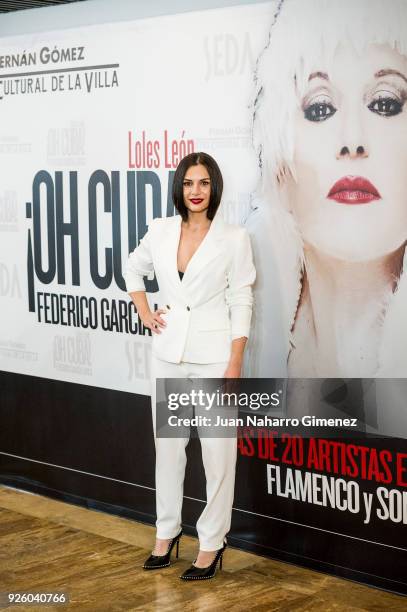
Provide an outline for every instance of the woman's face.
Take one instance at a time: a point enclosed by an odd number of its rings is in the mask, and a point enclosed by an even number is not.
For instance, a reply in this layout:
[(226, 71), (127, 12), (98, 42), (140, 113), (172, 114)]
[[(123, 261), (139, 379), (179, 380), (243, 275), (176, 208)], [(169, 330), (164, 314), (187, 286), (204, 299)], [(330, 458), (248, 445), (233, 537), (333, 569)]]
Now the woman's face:
[(185, 174), (183, 182), (183, 189), (184, 203), (189, 212), (197, 213), (207, 210), (209, 206), (211, 189), (210, 178), (207, 168), (201, 164), (197, 164), (189, 167)]
[(407, 238), (407, 59), (386, 45), (370, 45), (360, 57), (351, 47), (341, 45), (336, 52), (330, 74), (321, 66), (316, 66), (310, 77), (295, 120), (295, 145), (294, 164), (297, 176), (296, 182), (290, 180), (288, 187), (289, 200), (304, 240), (326, 254), (348, 261), (362, 261), (376, 258), (396, 250)]

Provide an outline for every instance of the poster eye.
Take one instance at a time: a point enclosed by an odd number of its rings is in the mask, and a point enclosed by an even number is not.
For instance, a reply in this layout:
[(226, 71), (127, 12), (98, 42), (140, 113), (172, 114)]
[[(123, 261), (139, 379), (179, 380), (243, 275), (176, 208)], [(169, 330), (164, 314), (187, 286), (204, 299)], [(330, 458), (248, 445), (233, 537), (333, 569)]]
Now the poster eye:
[(380, 98), (372, 101), (368, 106), (369, 110), (379, 115), (388, 117), (397, 115), (401, 112), (403, 108), (403, 104), (398, 100), (390, 97)]
[(320, 122), (325, 120), (334, 115), (336, 111), (335, 107), (329, 103), (314, 103), (305, 108), (304, 112), (304, 116), (307, 120), (316, 122)]

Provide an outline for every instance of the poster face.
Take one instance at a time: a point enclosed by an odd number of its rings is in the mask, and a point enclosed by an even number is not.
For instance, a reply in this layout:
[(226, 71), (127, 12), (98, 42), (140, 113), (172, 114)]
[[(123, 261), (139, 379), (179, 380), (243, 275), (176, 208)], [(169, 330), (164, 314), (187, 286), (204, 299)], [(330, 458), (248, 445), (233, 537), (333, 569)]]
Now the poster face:
[(252, 376), (282, 376), (312, 378), (405, 377), (407, 373), (407, 328), (405, 314), (407, 283), (404, 272), (407, 231), (407, 112), (406, 103), (407, 69), (407, 7), (405, 2), (380, 0), (349, 2), (295, 1), (280, 2), (270, 32), (269, 41), (259, 57), (256, 72), (257, 93), (254, 107), (254, 139), (262, 170), (262, 176), (248, 221), (255, 245), (258, 275), (256, 309), (249, 369)]

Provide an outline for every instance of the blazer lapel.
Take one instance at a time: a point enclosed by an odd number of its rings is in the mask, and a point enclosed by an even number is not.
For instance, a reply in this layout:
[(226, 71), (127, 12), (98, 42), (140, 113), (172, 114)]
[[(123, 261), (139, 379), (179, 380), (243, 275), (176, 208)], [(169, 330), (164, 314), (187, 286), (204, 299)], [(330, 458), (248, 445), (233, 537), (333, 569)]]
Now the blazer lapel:
[(220, 243), (222, 239), (223, 227), (224, 224), (222, 219), (218, 213), (213, 220), (207, 234), (190, 260), (186, 268), (184, 276), (181, 284), (185, 286), (189, 284), (208, 264), (212, 260), (220, 254)]
[(171, 225), (168, 229), (168, 233), (164, 238), (161, 245), (160, 250), (163, 254), (166, 260), (169, 275), (173, 283), (179, 288), (180, 280), (177, 267), (177, 254), (181, 231), (181, 216), (177, 214), (171, 218)]

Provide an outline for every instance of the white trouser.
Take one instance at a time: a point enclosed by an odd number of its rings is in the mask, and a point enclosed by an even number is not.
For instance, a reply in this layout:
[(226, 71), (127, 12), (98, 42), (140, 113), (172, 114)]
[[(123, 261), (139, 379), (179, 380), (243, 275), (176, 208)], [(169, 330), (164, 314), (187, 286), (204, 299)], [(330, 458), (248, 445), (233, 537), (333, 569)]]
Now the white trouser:
[[(152, 381), (152, 404), (156, 454), (156, 486), (157, 538), (168, 539), (175, 537), (181, 529), (181, 517), (186, 460), (186, 447), (190, 438), (156, 438), (156, 419), (155, 411), (156, 403), (156, 378), (222, 378), (228, 362), (205, 364), (198, 364), (183, 362), (179, 364), (162, 361), (153, 355), (151, 371)], [(197, 523), (197, 529), (201, 551), (215, 551), (223, 546), (224, 539), (230, 528), (235, 482), (235, 472), (237, 452), (237, 442), (235, 437), (223, 438), (200, 437), (202, 456), (206, 479), (206, 493), (207, 503)]]

